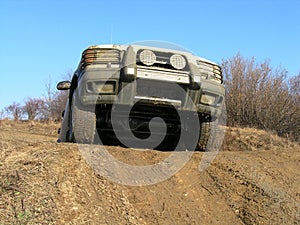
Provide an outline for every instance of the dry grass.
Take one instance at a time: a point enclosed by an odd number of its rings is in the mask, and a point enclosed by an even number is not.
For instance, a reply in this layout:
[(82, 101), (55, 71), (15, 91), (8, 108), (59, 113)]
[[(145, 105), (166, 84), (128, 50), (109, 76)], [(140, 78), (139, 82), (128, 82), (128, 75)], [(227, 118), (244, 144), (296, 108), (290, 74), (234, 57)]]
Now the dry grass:
[(3, 135), (0, 138), (0, 146), (1, 150), (0, 155), (0, 197), (1, 195), (0, 204), (0, 216), (3, 221), (9, 221), (14, 224), (18, 224), (26, 222), (28, 215), (24, 207), (24, 202), (23, 193), (21, 185), (21, 178), (19, 172), (18, 165), (14, 162), (9, 163), (11, 164), (6, 163), (6, 158), (10, 155), (15, 151), (16, 147), (11, 141), (7, 141)]
[(297, 143), (289, 141), (288, 139), (280, 137), (276, 135), (271, 132), (268, 132), (263, 130), (259, 130), (252, 128), (246, 128), (228, 127), (225, 135), (222, 150), (227, 151), (248, 151), (271, 150), (280, 150), (294, 148), (297, 146)]
[(20, 121), (16, 122), (9, 120), (0, 120), (0, 127), (2, 130), (6, 130), (22, 132), (33, 134), (42, 135), (46, 135), (52, 137), (57, 137), (57, 131), (60, 126), (60, 123), (50, 122), (46, 122), (26, 121)]
[[(49, 216), (54, 214), (47, 211), (52, 208), (51, 203), (51, 198), (48, 188), (40, 186), (36, 181), (37, 181), (43, 177), (38, 178), (36, 175), (40, 174), (45, 169), (43, 163), (42, 152), (47, 150), (47, 148), (43, 148), (43, 141), (49, 142), (43, 135), (55, 136), (58, 124), (49, 124), (21, 122), (15, 123), (11, 121), (1, 121), (0, 144), (0, 220), (0, 224), (24, 224), (51, 223)], [(41, 147), (38, 156), (34, 149), (37, 147)], [(16, 132), (25, 134), (21, 138), (15, 134)], [(26, 133), (33, 134), (35, 136), (26, 136)], [(37, 220), (34, 218), (40, 218)]]

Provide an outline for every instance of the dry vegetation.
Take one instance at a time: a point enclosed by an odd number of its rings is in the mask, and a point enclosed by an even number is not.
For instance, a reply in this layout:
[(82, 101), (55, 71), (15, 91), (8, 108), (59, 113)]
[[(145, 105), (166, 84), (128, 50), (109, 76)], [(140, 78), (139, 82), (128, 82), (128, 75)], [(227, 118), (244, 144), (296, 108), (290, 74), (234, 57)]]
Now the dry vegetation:
[(265, 130), (269, 130), (281, 136), (292, 138), (299, 141), (300, 135), (300, 72), (297, 76), (287, 77), (288, 72), (282, 68), (271, 68), (269, 61), (262, 62), (258, 62), (253, 58), (249, 59), (242, 57), (239, 53), (237, 55), (229, 59), (223, 61), (222, 67), (225, 81), (226, 93), (227, 124), (233, 126), (252, 127)]
[(295, 148), (298, 144), (287, 139), (288, 138), (283, 138), (271, 132), (267, 132), (263, 130), (259, 130), (252, 128), (247, 128), (227, 127), (222, 148), (222, 151), (249, 151), (272, 150), (277, 150), (279, 151), (283, 149), (291, 149)]
[[(124, 186), (116, 184), (95, 173), (82, 158), (76, 144), (60, 144), (56, 143), (58, 123), (14, 123), (10, 121), (1, 121), (0, 140), (0, 224), (138, 224), (291, 224), (299, 224), (300, 200), (299, 184), (300, 150), (298, 145), (285, 139), (264, 131), (247, 128), (227, 128), (223, 150), (218, 155), (211, 166), (204, 172), (199, 172), (198, 167), (203, 152), (196, 152), (188, 164), (178, 173), (164, 182), (149, 186), (137, 187)], [(139, 152), (115, 146), (110, 149), (118, 158), (126, 162), (144, 163), (150, 164), (170, 153), (155, 151)], [(146, 157), (140, 157), (142, 153)]]

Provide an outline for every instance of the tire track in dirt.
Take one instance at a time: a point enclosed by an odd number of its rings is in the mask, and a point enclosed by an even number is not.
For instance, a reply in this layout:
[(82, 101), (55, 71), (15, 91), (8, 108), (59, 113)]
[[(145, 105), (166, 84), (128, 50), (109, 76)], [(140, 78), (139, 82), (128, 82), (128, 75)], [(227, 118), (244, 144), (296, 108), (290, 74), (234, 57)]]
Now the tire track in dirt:
[[(189, 162), (177, 173), (165, 181), (147, 186), (127, 186), (114, 183), (104, 177), (97, 175), (84, 160), (76, 144), (57, 144), (55, 136), (49, 136), (52, 132), (37, 134), (38, 130), (46, 130), (44, 126), (32, 131), (23, 126), (0, 130), (0, 143), (1, 151), (0, 169), (1, 173), (0, 224), (96, 224), (298, 224), (300, 220), (300, 194), (299, 190), (300, 176), (299, 172), (300, 164), (300, 149), (296, 147), (289, 149), (246, 152), (241, 151), (229, 152), (220, 152), (207, 170), (201, 172), (197, 169), (203, 153), (195, 152)], [(116, 146), (107, 147), (112, 155), (119, 160), (132, 165), (151, 165), (167, 157), (171, 153), (151, 150), (143, 152)]]
[[(241, 224), (240, 219), (236, 216), (228, 205), (226, 201), (222, 200), (221, 196), (217, 193), (217, 189), (211, 185), (212, 181), (206, 172), (199, 173), (198, 166), (203, 153), (195, 153), (190, 162), (174, 176), (163, 182), (153, 185), (141, 187), (127, 187), (130, 191), (131, 195), (129, 198), (134, 203), (132, 204), (142, 210), (141, 214), (147, 223), (152, 224), (216, 224), (220, 223), (225, 224)], [(155, 218), (155, 220), (150, 220), (147, 218)], [(224, 222), (224, 215), (226, 219)]]
[(300, 177), (298, 172), (300, 159), (299, 154), (299, 149), (292, 150), (270, 151), (262, 151), (258, 154), (254, 152), (247, 152), (242, 155), (229, 152), (221, 152), (217, 159), (209, 169), (208, 172), (212, 179), (214, 184), (219, 190), (230, 206), (245, 224), (297, 224), (300, 220), (300, 206), (299, 189)]

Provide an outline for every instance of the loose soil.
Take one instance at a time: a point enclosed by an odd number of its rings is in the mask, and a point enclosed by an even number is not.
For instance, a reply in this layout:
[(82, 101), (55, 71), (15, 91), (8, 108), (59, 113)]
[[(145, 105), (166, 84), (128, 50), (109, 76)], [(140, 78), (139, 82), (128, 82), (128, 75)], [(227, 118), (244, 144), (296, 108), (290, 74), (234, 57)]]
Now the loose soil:
[[(177, 173), (168, 179), (156, 184), (144, 186), (128, 186), (115, 183), (95, 172), (83, 158), (77, 144), (56, 142), (58, 124), (22, 123), (16, 124), (7, 122), (1, 124), (0, 133), (0, 224), (183, 224), (300, 224), (300, 147), (296, 144), (266, 132), (249, 129), (228, 128), (222, 150), (207, 169), (201, 172), (198, 168), (204, 152), (195, 152), (187, 164)], [(138, 165), (151, 165), (169, 156), (170, 152), (153, 150), (141, 151), (115, 146), (110, 146), (106, 148), (119, 160), (129, 164)]]

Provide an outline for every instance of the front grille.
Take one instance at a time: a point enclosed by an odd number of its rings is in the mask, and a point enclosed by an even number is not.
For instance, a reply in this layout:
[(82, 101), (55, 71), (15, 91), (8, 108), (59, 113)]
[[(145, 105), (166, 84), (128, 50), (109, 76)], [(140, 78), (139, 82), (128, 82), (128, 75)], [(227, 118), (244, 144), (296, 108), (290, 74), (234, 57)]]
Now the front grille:
[(82, 67), (86, 67), (88, 65), (93, 64), (112, 63), (119, 63), (120, 61), (120, 51), (116, 49), (112, 49), (96, 48), (87, 48), (82, 54), (81, 63)]
[[(156, 98), (168, 99), (177, 100), (183, 101), (185, 99), (186, 87), (183, 87), (185, 86), (174, 83), (159, 81), (146, 80), (142, 79), (138, 79), (137, 82), (136, 96), (142, 96)], [(183, 90), (182, 91), (178, 91), (178, 87), (176, 85), (180, 86)]]

